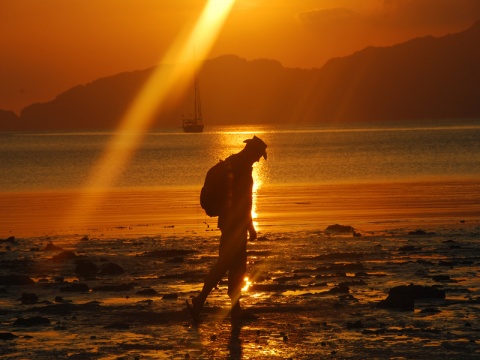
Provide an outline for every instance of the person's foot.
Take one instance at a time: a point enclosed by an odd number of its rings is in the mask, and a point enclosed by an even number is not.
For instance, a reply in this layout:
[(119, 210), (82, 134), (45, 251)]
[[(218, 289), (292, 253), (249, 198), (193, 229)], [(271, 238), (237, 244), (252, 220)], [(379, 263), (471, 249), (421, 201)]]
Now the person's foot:
[(199, 305), (195, 298), (192, 298), (191, 300), (191, 304), (190, 302), (187, 298), (186, 303), (186, 305), (190, 315), (194, 321), (194, 322), (198, 322), (201, 309), (201, 305)]

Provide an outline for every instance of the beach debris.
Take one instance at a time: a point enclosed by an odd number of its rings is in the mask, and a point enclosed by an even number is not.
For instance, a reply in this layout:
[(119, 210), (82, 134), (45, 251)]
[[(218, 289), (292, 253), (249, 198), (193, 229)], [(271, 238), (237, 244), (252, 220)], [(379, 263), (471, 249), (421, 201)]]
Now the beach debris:
[(128, 283), (130, 284), (124, 284), (108, 285), (104, 285), (98, 286), (93, 288), (93, 291), (102, 291), (106, 292), (113, 291), (111, 292), (120, 291), (129, 291), (134, 289), (134, 284), (132, 283)]
[(43, 325), (50, 325), (50, 320), (46, 318), (38, 316), (34, 316), (36, 317), (26, 318), (21, 318), (21, 317), (16, 320), (13, 325), (16, 326), (22, 326), (27, 327)]
[(9, 332), (10, 333), (1, 332), (0, 335), (0, 340), (12, 340), (18, 337), (18, 336), (15, 335)]
[(14, 236), (11, 236), (5, 239), (0, 239), (0, 243), (8, 243), (15, 244), (16, 242), (16, 240)]
[(103, 275), (101, 276), (108, 275), (119, 275), (124, 274), (125, 271), (120, 265), (110, 262), (109, 263), (103, 264), (100, 270), (99, 275)]
[(424, 230), (420, 229), (418, 229), (414, 231), (411, 231), (407, 234), (411, 235), (416, 236), (435, 235), (435, 232), (428, 232)]
[(39, 298), (38, 297), (36, 294), (32, 293), (22, 293), (20, 300), (22, 304), (27, 304), (25, 305), (33, 304), (37, 303)]
[(433, 298), (445, 299), (445, 291), (432, 287), (411, 284), (409, 285), (401, 285), (390, 289), (388, 297), (384, 300), (381, 300), (377, 305), (377, 307), (382, 308), (397, 308), (403, 310), (414, 310), (414, 302), (416, 299)]
[(44, 251), (63, 251), (63, 248), (60, 247), (55, 245), (51, 242), (49, 242), (45, 247), (43, 250)]
[(69, 260), (78, 258), (78, 256), (72, 251), (65, 250), (58, 254), (53, 256), (51, 261), (60, 262), (65, 260)]
[(364, 327), (364, 325), (361, 320), (359, 320), (355, 322), (348, 322), (347, 325), (347, 329), (363, 329)]
[(326, 233), (343, 234), (348, 234), (348, 233), (352, 234), (356, 231), (355, 230), (352, 226), (335, 224), (333, 225), (329, 225), (325, 230)]
[(405, 246), (400, 247), (398, 251), (403, 252), (419, 251), (423, 249), (420, 247), (416, 247), (411, 245), (407, 245)]
[(60, 288), (60, 291), (67, 292), (87, 292), (89, 291), (89, 287), (87, 284), (83, 283), (73, 283), (66, 286)]
[(421, 311), (422, 314), (430, 314), (432, 315), (437, 314), (441, 312), (438, 308), (432, 307), (428, 307), (430, 308), (426, 308)]
[(177, 257), (191, 254), (197, 252), (193, 250), (179, 249), (165, 249), (163, 250), (156, 250), (144, 252), (141, 256), (149, 257), (162, 258), (173, 257)]
[(136, 295), (147, 296), (161, 296), (156, 290), (152, 288), (150, 288), (146, 289), (140, 290), (136, 292)]
[(162, 299), (167, 300), (174, 300), (178, 299), (178, 294), (174, 293), (170, 293), (168, 294), (164, 294), (162, 297)]
[(27, 276), (21, 275), (17, 275), (13, 274), (13, 275), (0, 276), (0, 285), (9, 285), (13, 286), (17, 285), (17, 286), (34, 284), (33, 280)]
[(109, 325), (104, 326), (105, 329), (109, 329), (124, 330), (130, 329), (130, 324), (126, 323), (116, 322)]
[(82, 277), (86, 278), (90, 278), (94, 277), (97, 273), (98, 272), (98, 268), (92, 261), (84, 259), (79, 259), (81, 260), (76, 260), (76, 266), (75, 271), (76, 275)]
[(345, 284), (343, 283), (341, 283), (331, 289), (329, 291), (330, 294), (348, 294), (350, 291), (349, 287)]
[[(436, 276), (432, 276), (432, 279), (437, 282), (448, 282), (453, 281), (450, 277), (449, 275), (434, 275)], [(454, 282), (456, 282), (455, 280)]]

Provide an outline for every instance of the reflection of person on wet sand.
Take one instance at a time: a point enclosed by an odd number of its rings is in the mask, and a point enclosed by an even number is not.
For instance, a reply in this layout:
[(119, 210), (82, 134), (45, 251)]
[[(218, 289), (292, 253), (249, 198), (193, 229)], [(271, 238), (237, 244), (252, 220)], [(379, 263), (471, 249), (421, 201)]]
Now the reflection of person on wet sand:
[(238, 153), (231, 156), (225, 160), (229, 165), (230, 173), (228, 202), (219, 214), (218, 225), (221, 231), (219, 254), (218, 260), (206, 276), (202, 291), (197, 297), (193, 298), (191, 303), (187, 302), (188, 308), (193, 319), (197, 321), (202, 308), (210, 292), (218, 283), (228, 271), (228, 294), (232, 302), (231, 314), (232, 320), (248, 318), (252, 316), (241, 309), (239, 302), (244, 281), (247, 257), (246, 253), (247, 233), (250, 240), (255, 240), (257, 236), (252, 220), (251, 212), (252, 208), (252, 190), (253, 186), (252, 167), (254, 163), (259, 161), (261, 157), (267, 158), (266, 149), (267, 145), (255, 135), (252, 139), (245, 140), (246, 145), (244, 149)]

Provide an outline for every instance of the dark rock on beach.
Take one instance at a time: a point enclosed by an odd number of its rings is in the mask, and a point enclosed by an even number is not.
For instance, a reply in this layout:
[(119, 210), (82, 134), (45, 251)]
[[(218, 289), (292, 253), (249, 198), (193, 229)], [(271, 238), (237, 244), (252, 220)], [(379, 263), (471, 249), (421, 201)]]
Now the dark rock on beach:
[(16, 286), (25, 285), (29, 285), (34, 284), (33, 280), (27, 276), (19, 275), (7, 275), (5, 276), (0, 276), (0, 285), (18, 285)]
[(109, 263), (103, 264), (100, 270), (99, 275), (103, 276), (108, 275), (120, 275), (124, 274), (125, 270), (119, 265), (114, 263)]
[(0, 239), (0, 243), (8, 243), (12, 244), (16, 243), (16, 240), (14, 236), (11, 236), (6, 239)]
[(417, 247), (409, 245), (407, 245), (399, 248), (400, 253), (401, 252), (405, 252), (418, 251), (422, 249), (421, 247)]
[(64, 250), (62, 248), (55, 245), (51, 242), (49, 242), (45, 247), (43, 250), (44, 251), (60, 251)]
[(94, 291), (110, 291), (114, 292), (119, 291), (129, 291), (134, 289), (134, 285), (132, 284), (120, 284), (116, 285), (104, 285), (98, 286), (93, 288)]
[(164, 294), (162, 297), (162, 299), (167, 300), (174, 300), (178, 299), (178, 294), (174, 293), (170, 293), (168, 294)]
[(147, 289), (145, 289), (137, 291), (136, 294), (136, 295), (147, 296), (147, 297), (154, 296), (160, 296), (160, 294), (155, 290), (151, 288)]
[(62, 252), (52, 257), (52, 261), (59, 262), (67, 260), (75, 259), (78, 257), (74, 252), (70, 251), (62, 251)]
[(60, 288), (61, 291), (66, 292), (87, 292), (89, 291), (89, 287), (87, 284), (81, 283), (72, 283), (74, 284), (69, 284), (65, 286)]
[(35, 326), (46, 325), (50, 325), (50, 321), (49, 319), (38, 316), (30, 318), (19, 318), (14, 322), (14, 326), (21, 326), (26, 327)]
[(98, 268), (92, 261), (83, 259), (81, 260), (77, 260), (77, 264), (75, 270), (75, 272), (78, 276), (86, 278), (91, 278), (95, 276), (98, 272)]
[(148, 257), (161, 258), (177, 257), (187, 255), (194, 253), (196, 252), (192, 250), (178, 249), (165, 249), (163, 250), (159, 250), (149, 251), (142, 254), (142, 256)]
[(1, 333), (0, 334), (0, 340), (12, 340), (18, 337), (19, 336), (17, 336), (13, 334), (8, 332), (8, 333), (3, 332)]
[(352, 226), (348, 226), (344, 225), (335, 224), (327, 227), (325, 230), (326, 234), (327, 233), (346, 234), (355, 232), (355, 230)]
[(35, 304), (37, 303), (39, 298), (38, 297), (36, 294), (30, 293), (23, 293), (21, 296), (20, 300), (22, 304)]
[(418, 236), (435, 235), (435, 233), (433, 232), (426, 232), (425, 230), (417, 229), (419, 230), (411, 231), (408, 233), (409, 235)]
[(384, 300), (380, 301), (377, 306), (380, 308), (395, 308), (403, 310), (414, 310), (414, 301), (417, 299), (431, 298), (444, 299), (445, 297), (445, 291), (432, 287), (411, 284), (407, 286), (405, 285), (398, 286), (390, 289), (388, 297)]

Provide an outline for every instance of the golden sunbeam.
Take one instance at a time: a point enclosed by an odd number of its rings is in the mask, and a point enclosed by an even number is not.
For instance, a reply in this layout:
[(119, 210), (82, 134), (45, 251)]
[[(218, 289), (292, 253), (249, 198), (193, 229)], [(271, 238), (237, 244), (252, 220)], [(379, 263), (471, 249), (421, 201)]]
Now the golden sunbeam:
[(66, 221), (70, 225), (80, 225), (85, 222), (127, 165), (145, 131), (149, 126), (155, 114), (165, 106), (168, 95), (174, 90), (185, 89), (189, 83), (189, 76), (190, 72), (185, 70), (185, 64), (191, 62), (194, 49), (199, 58), (206, 57), (214, 43), (233, 5), (236, 0), (209, 0), (205, 6), (195, 25), (186, 36), (180, 36), (159, 63), (164, 65), (168, 60), (173, 66), (159, 66), (152, 74), (129, 108), (103, 154), (91, 171), (89, 178), (76, 206)]

